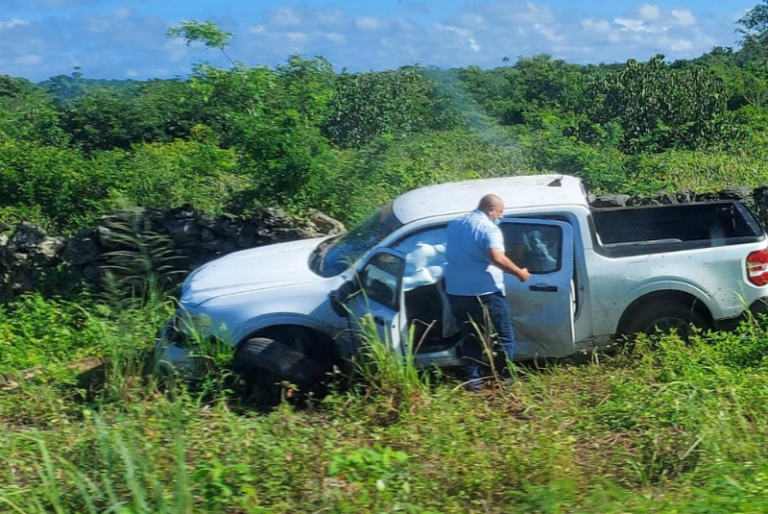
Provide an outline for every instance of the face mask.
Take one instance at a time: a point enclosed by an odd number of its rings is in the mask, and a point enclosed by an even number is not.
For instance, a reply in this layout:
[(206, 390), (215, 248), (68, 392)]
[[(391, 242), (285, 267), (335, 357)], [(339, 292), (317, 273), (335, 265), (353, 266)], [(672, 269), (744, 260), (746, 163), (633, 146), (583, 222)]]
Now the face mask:
[(500, 219), (496, 219), (493, 221), (494, 225), (498, 226), (500, 225), (502, 220)]

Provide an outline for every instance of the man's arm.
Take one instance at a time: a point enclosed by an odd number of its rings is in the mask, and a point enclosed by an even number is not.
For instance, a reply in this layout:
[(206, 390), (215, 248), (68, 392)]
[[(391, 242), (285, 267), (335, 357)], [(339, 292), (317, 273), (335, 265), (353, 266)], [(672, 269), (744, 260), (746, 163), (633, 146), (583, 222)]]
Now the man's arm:
[(492, 263), (504, 271), (514, 275), (522, 282), (526, 281), (530, 278), (530, 274), (527, 268), (519, 268), (512, 260), (507, 257), (503, 251), (492, 248), (488, 250), (489, 257)]

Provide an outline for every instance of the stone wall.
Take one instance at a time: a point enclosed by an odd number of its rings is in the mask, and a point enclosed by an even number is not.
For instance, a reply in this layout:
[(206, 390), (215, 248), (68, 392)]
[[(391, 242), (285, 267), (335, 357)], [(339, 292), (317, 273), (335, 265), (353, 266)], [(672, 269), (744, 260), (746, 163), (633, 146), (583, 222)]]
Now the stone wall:
[(593, 207), (604, 208), (613, 208), (630, 206), (675, 204), (699, 202), (731, 200), (741, 201), (755, 212), (763, 225), (768, 229), (768, 186), (762, 186), (754, 188), (739, 186), (733, 186), (717, 192), (700, 193), (690, 190), (684, 190), (676, 192), (660, 192), (650, 195), (609, 194), (596, 197), (590, 195), (590, 203)]
[(8, 301), (25, 292), (41, 290), (54, 294), (63, 294), (82, 287), (100, 288), (104, 286), (105, 271), (123, 258), (148, 247), (167, 262), (172, 262), (179, 279), (191, 270), (219, 256), (239, 250), (265, 245), (338, 233), (345, 229), (341, 223), (319, 212), (311, 212), (303, 219), (289, 216), (279, 209), (266, 208), (244, 215), (209, 215), (187, 207), (183, 207), (167, 211), (144, 209), (121, 212), (101, 218), (94, 229), (83, 231), (70, 238), (48, 234), (42, 229), (28, 222), (23, 222), (14, 227), (0, 225), (0, 301)]

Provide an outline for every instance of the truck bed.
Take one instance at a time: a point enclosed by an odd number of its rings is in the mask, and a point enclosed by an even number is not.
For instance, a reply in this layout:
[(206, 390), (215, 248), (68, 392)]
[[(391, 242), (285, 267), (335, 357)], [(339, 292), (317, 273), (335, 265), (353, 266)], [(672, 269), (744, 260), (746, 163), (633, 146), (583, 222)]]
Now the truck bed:
[(738, 201), (670, 205), (596, 209), (591, 210), (593, 242), (596, 252), (611, 257), (618, 257), (741, 244), (756, 242), (764, 238), (764, 231), (751, 211)]

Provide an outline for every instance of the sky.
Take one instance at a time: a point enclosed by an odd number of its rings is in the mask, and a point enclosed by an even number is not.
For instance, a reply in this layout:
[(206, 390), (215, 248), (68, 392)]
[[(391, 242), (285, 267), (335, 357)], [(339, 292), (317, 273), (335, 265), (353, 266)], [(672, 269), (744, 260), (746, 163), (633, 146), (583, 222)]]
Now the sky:
[(166, 37), (167, 30), (185, 21), (211, 21), (235, 35), (228, 50), (232, 58), (250, 65), (278, 66), (292, 54), (325, 56), (338, 70), (359, 71), (389, 69), (416, 64), (445, 68), (474, 65), (486, 68), (503, 65), (503, 61), (544, 52), (573, 63), (623, 62), (630, 58), (642, 60), (661, 52), (670, 60), (696, 57), (716, 46), (737, 46), (736, 21), (761, 0), (662, 0), (643, 2), (611, 0), (425, 0), (306, 0), (302, 2), (267, 0), (0, 0), (0, 74), (26, 78), (36, 82), (80, 68), (85, 78), (128, 79), (166, 78), (189, 75), (194, 62), (228, 65), (219, 51), (196, 44), (188, 47), (182, 39)]

